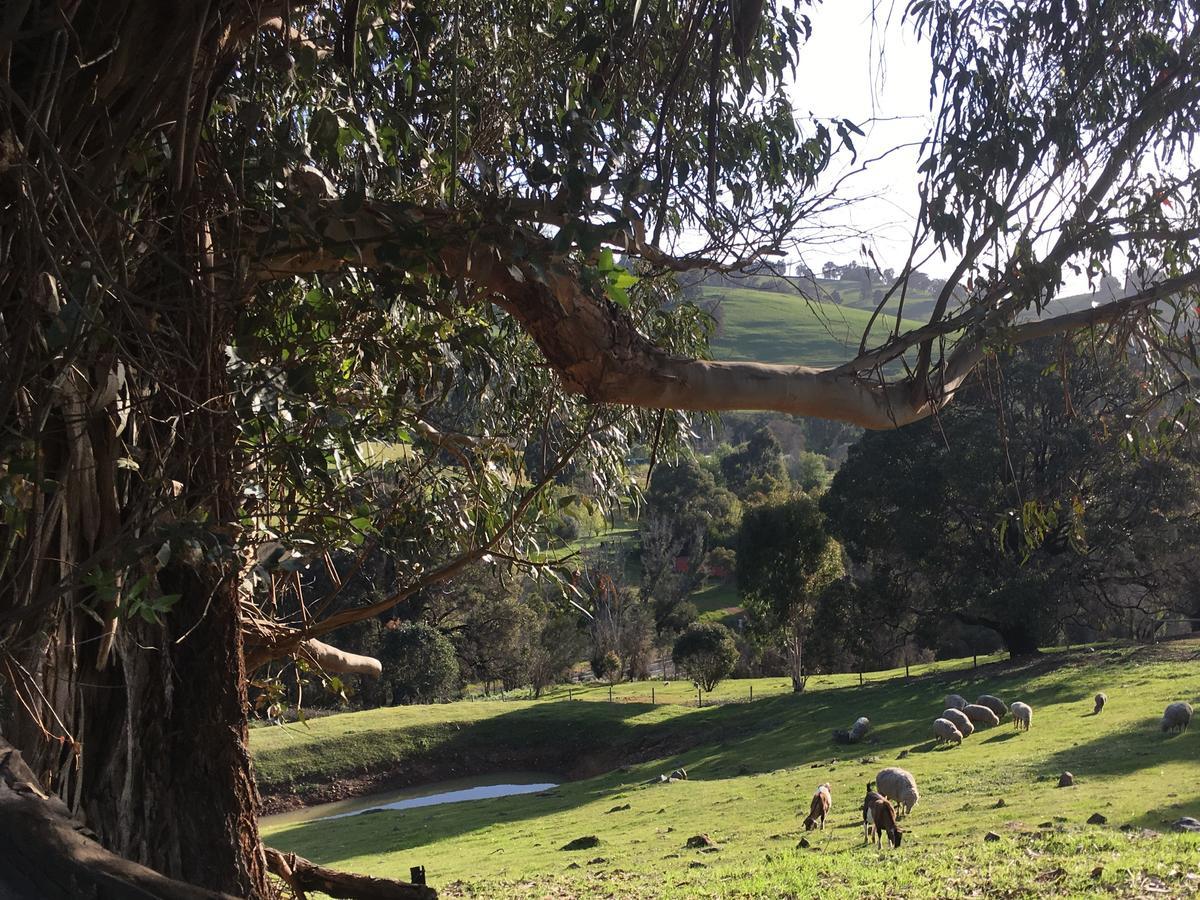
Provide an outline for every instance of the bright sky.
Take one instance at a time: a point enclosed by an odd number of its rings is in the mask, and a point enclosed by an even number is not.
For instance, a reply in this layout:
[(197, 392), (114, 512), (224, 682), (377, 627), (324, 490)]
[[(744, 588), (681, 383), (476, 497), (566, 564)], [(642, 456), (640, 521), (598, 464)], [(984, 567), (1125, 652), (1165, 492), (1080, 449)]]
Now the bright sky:
[[(899, 269), (907, 256), (917, 207), (917, 147), (929, 128), (929, 50), (917, 42), (911, 26), (900, 22), (904, 1), (835, 0), (802, 10), (812, 19), (813, 37), (801, 50), (793, 93), (795, 110), (802, 116), (809, 113), (821, 118), (842, 117), (862, 124), (867, 137), (854, 139), (859, 161), (853, 166), (847, 154), (829, 172), (830, 182), (851, 169), (862, 169), (842, 185), (851, 196), (872, 196), (830, 216), (831, 227), (870, 233), (879, 267)], [(804, 261), (816, 271), (828, 258), (841, 263), (862, 260), (859, 236), (806, 253)], [(928, 275), (947, 275), (950, 267), (938, 258), (920, 267)]]

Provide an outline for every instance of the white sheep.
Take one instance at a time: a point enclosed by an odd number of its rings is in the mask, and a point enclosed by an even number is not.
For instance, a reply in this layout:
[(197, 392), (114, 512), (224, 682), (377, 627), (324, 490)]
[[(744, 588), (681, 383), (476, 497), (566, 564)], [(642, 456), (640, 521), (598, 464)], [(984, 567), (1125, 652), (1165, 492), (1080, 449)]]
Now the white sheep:
[(1100, 692), (1095, 695), (1094, 702), (1094, 715), (1100, 713), (1104, 707), (1107, 701), (1106, 693)]
[(968, 705), (968, 701), (960, 695), (956, 694), (951, 694), (946, 697), (945, 706), (952, 709), (961, 710)]
[(977, 704), (970, 704), (962, 710), (971, 720), (974, 724), (994, 726), (999, 724), (999, 719), (993, 710), (985, 706)]
[(937, 743), (949, 742), (953, 742), (957, 745), (961, 745), (963, 736), (954, 723), (948, 719), (944, 718), (936, 718), (933, 723), (933, 730)]
[(1000, 721), (1002, 720), (1009, 711), (1008, 706), (1000, 699), (992, 695), (985, 694), (976, 699), (976, 704), (984, 706), (992, 710)]
[(871, 722), (866, 716), (857, 718), (850, 730), (851, 743), (856, 743), (862, 740), (869, 732), (871, 728)]
[(1032, 721), (1032, 709), (1028, 704), (1018, 701), (1012, 704), (1011, 709), (1014, 728), (1027, 731), (1030, 729)]
[(1173, 731), (1181, 732), (1187, 729), (1193, 714), (1193, 708), (1189, 703), (1182, 701), (1170, 703), (1165, 709), (1161, 724), (1162, 732)]
[(898, 813), (907, 814), (916, 806), (919, 800), (919, 793), (914, 776), (906, 770), (896, 767), (888, 767), (878, 773), (876, 779), (876, 788), (880, 794), (896, 803)]
[(974, 733), (975, 728), (969, 717), (959, 709), (950, 708), (943, 711), (942, 718), (949, 720), (958, 728), (963, 737), (967, 737)]

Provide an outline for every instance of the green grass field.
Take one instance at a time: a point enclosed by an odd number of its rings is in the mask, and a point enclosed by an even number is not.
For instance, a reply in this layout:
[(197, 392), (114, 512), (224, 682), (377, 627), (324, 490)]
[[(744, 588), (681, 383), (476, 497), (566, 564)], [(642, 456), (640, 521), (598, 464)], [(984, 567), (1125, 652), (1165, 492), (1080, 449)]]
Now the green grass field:
[[(720, 330), (712, 344), (712, 352), (715, 359), (752, 361), (822, 367), (835, 365), (853, 358), (871, 314), (868, 310), (829, 301), (809, 301), (797, 295), (739, 288), (705, 287), (702, 293), (706, 301), (719, 300)], [(874, 322), (871, 334), (875, 343), (884, 340), (895, 318), (882, 316)], [(905, 319), (902, 330), (919, 327), (921, 323)]]
[[(755, 700), (694, 708), (683, 705), (689, 685), (656, 686), (659, 703), (632, 702), (647, 686), (618, 686), (615, 695), (630, 702), (605, 703), (606, 687), (528, 702), (484, 702), (382, 710), (321, 718), (304, 727), (256, 729), (251, 743), (266, 792), (387, 764), (436, 777), (512, 769), (520, 747), (580, 764), (589, 759), (609, 766), (598, 776), (568, 781), (549, 793), (367, 815), (264, 830), (269, 844), (335, 867), (400, 878), (419, 863), (445, 897), (865, 897), (1193, 896), (1200, 890), (1200, 835), (1170, 833), (1168, 823), (1182, 815), (1200, 816), (1200, 725), (1179, 736), (1160, 733), (1157, 720), (1168, 700), (1200, 698), (1200, 640), (1143, 648), (1104, 648), (1093, 653), (1053, 654), (1035, 663), (913, 667), (913, 679), (877, 672), (860, 688), (855, 675), (812, 679), (805, 695), (789, 695), (783, 678), (756, 680)], [(881, 853), (863, 846), (857, 811), (866, 781), (904, 753), (922, 791), (900, 851)], [(978, 732), (960, 747), (934, 748), (928, 727), (951, 691), (972, 697), (986, 690), (1035, 707), (1033, 731), (1016, 734), (1007, 723)], [(831, 782), (835, 806), (826, 830), (805, 835), (800, 824), (814, 788)], [(860, 714), (875, 722), (873, 742), (845, 748), (831, 743), (830, 729), (847, 726)], [(714, 699), (745, 700), (749, 682), (726, 682)], [(689, 836), (707, 833), (719, 849), (709, 852), (684, 848)], [(678, 765), (688, 767), (688, 782), (647, 783)], [(586, 834), (600, 839), (594, 850), (564, 851), (562, 845)], [(1109, 707), (1093, 717), (1091, 697), (1099, 689), (1109, 693)], [(1055, 787), (1063, 770), (1076, 774), (1075, 788)], [(1108, 818), (1107, 826), (1084, 824), (1096, 811)]]

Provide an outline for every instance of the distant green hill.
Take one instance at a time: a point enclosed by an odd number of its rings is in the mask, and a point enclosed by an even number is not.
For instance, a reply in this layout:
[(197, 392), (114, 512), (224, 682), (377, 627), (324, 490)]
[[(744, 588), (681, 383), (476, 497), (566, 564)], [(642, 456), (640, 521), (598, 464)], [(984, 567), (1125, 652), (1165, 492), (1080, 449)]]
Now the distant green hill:
[[(821, 296), (830, 298), (818, 302), (797, 295), (751, 288), (705, 285), (701, 287), (702, 304), (716, 316), (720, 326), (711, 348), (714, 358), (824, 367), (847, 361), (854, 356), (870, 317), (870, 297), (864, 302), (860, 288), (842, 282), (819, 280), (817, 284)], [(881, 314), (872, 327), (873, 344), (883, 340), (894, 323), (894, 312)], [(902, 331), (918, 327), (922, 322), (905, 318)], [(923, 305), (932, 301), (925, 296), (915, 299)]]

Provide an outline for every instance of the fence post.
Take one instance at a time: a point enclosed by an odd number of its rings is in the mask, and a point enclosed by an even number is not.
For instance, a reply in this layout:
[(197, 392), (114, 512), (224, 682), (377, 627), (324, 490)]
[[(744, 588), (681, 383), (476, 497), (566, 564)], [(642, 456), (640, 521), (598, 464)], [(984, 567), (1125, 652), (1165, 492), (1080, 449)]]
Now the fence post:
[(753, 700), (753, 687), (752, 683), (749, 687), (749, 698), (752, 703)]
[(860, 687), (863, 686), (864, 682), (863, 673), (861, 669), (858, 672)]
[(699, 686), (697, 686), (697, 698), (698, 698), (697, 702), (698, 708), (702, 707), (702, 699), (701, 690)]
[(656, 705), (655, 694), (655, 689), (653, 685), (652, 687), (652, 705)]
[(973, 653), (973, 668), (977, 668), (978, 667), (977, 658), (977, 653)]
[(613, 702), (613, 688), (612, 684), (609, 685), (608, 696), (609, 702)]
[(909, 664), (909, 659), (906, 653), (904, 658), (905, 668), (905, 676), (907, 680), (910, 677)]
[(574, 699), (573, 698), (573, 691), (569, 686), (568, 691), (568, 697), (569, 701)]

